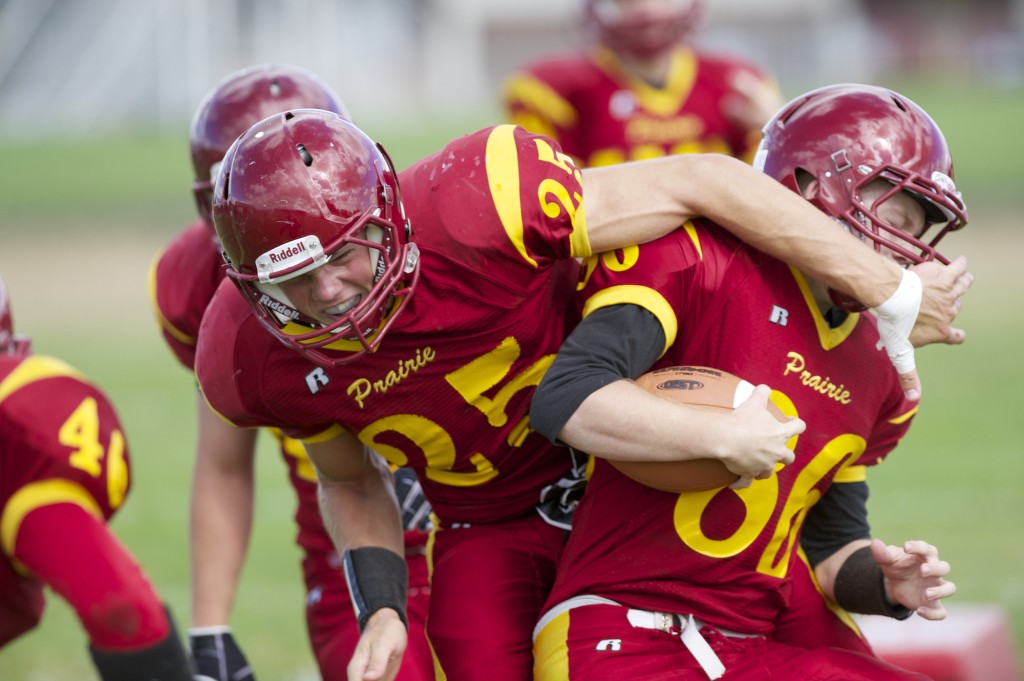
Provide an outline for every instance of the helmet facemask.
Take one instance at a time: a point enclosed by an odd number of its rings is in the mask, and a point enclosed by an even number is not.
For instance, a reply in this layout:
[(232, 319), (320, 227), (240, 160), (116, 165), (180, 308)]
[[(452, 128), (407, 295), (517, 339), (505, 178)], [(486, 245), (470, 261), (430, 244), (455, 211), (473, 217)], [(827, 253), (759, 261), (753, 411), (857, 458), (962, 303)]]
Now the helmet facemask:
[[(324, 111), (302, 110), (267, 119), (229, 150), (215, 190), (214, 213), (228, 266), (227, 273), (243, 293), (261, 324), (284, 344), (322, 366), (346, 364), (375, 349), (395, 319), (408, 302), (419, 276), (419, 250), (408, 239), (410, 231), (391, 164), (384, 151), (349, 123)], [(356, 304), (328, 322), (312, 317), (290, 299), (283, 284), (324, 267), (354, 245), (367, 251), (354, 257), (368, 257), (369, 285)], [(282, 154), (270, 160), (262, 152), (269, 146)], [(244, 170), (232, 178), (233, 163)], [(255, 165), (238, 157), (261, 159)], [(331, 276), (331, 272), (319, 272), (312, 276)], [(329, 345), (337, 354), (320, 350)]]
[[(950, 262), (936, 248), (948, 232), (963, 228), (967, 222), (965, 205), (952, 180), (953, 164), (947, 143), (937, 125), (923, 109), (905, 97), (885, 88), (856, 84), (837, 84), (810, 91), (790, 101), (764, 126), (762, 140), (753, 165), (797, 193), (880, 252), (889, 252), (904, 267), (932, 260), (946, 264)], [(898, 195), (914, 199), (924, 208), (924, 226), (914, 235), (882, 218), (886, 204)], [(832, 290), (832, 301), (847, 311), (862, 311), (864, 305)], [(880, 194), (873, 186), (874, 182), (885, 188)], [(817, 187), (808, 192), (812, 180)]]
[[(967, 220), (962, 198), (949, 177), (936, 171), (933, 179), (927, 179), (911, 171), (890, 164), (873, 169), (861, 164), (855, 170), (845, 159), (845, 154), (838, 153), (832, 156), (836, 163), (836, 173), (826, 173), (821, 182), (822, 194), (810, 201), (831, 216), (843, 227), (881, 253), (889, 251), (900, 265), (906, 267), (932, 260), (949, 265), (949, 260), (937, 250), (937, 245), (947, 233), (962, 228)], [(879, 213), (887, 201), (902, 193), (909, 195), (922, 206), (926, 217), (921, 234), (915, 235), (886, 221)], [(862, 312), (866, 306), (847, 295), (830, 288), (829, 295), (837, 306), (849, 312)], [(881, 179), (888, 187), (881, 195), (869, 202), (863, 195), (864, 188)]]
[[(894, 166), (881, 166), (872, 170), (864, 165), (851, 174), (858, 176), (849, 193), (849, 204), (845, 211), (830, 214), (844, 222), (851, 230), (870, 241), (877, 251), (892, 250), (903, 264), (910, 265), (933, 260), (949, 265), (949, 260), (937, 250), (937, 245), (949, 232), (959, 230), (966, 224), (967, 218), (962, 198), (949, 177), (937, 171), (928, 179), (910, 171)], [(905, 192), (921, 204), (925, 212), (925, 226), (920, 235), (916, 236), (890, 224), (880, 217), (879, 210), (884, 203), (901, 192)], [(892, 186), (869, 205), (862, 197), (861, 189), (878, 179), (885, 180)], [(930, 232), (934, 234), (929, 239), (925, 236)]]
[(348, 245), (362, 246), (367, 249), (374, 283), (368, 293), (339, 319), (327, 325), (302, 313), (285, 292), (281, 284), (309, 273), (328, 264), (331, 260), (315, 236), (304, 237), (295, 244), (285, 244), (274, 251), (294, 249), (299, 245), (310, 253), (303, 261), (282, 271), (270, 269), (269, 260), (273, 253), (266, 253), (257, 260), (258, 267), (265, 264), (257, 280), (248, 280), (251, 287), (250, 294), (264, 310), (267, 317), (273, 319), (279, 329), (293, 322), (310, 327), (316, 331), (291, 337), (298, 339), (313, 339), (329, 333), (333, 338), (325, 339), (327, 343), (340, 339), (361, 341), (369, 349), (373, 349), (366, 337), (374, 333), (391, 310), (396, 299), (408, 293), (391, 290), (391, 283), (414, 270), (418, 254), (417, 246), (406, 248), (405, 265), (400, 267), (393, 251), (392, 227), (386, 226), (375, 217), (369, 217), (358, 236), (343, 238), (333, 250), (334, 256)]

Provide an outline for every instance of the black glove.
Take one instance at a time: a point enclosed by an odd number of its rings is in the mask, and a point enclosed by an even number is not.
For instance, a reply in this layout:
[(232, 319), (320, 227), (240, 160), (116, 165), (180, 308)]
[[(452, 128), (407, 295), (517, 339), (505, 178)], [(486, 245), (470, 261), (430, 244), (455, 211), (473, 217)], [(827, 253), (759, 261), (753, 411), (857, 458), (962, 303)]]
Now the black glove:
[(554, 483), (548, 485), (541, 490), (540, 501), (536, 507), (543, 520), (553, 526), (567, 531), (571, 529), (572, 517), (585, 490), (586, 484), (586, 472), (588, 456), (569, 447), (568, 451), (572, 462), (572, 469), (560, 479)]
[(430, 531), (432, 525), (430, 517), (431, 507), (424, 495), (419, 481), (414, 471), (408, 468), (398, 468), (394, 473), (394, 484), (396, 493), (403, 516), (403, 529), (407, 531), (411, 530)]
[(193, 628), (189, 630), (189, 644), (192, 661), (196, 671), (196, 681), (255, 681), (255, 677), (245, 656), (233, 639), (230, 626)]

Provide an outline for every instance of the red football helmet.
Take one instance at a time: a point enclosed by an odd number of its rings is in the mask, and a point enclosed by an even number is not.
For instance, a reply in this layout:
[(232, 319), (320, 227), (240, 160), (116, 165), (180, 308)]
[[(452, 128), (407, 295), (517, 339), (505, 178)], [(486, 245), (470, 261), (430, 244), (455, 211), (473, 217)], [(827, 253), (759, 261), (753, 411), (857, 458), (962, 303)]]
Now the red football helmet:
[(596, 28), (599, 41), (617, 53), (644, 59), (648, 59), (666, 51), (695, 31), (701, 22), (703, 15), (703, 0), (585, 0), (585, 16), (588, 22)]
[[(236, 283), (262, 324), (286, 345), (325, 366), (349, 363), (377, 346), (401, 310), (409, 302), (419, 275), (418, 247), (409, 241), (410, 231), (392, 164), (382, 148), (341, 115), (319, 110), (301, 109), (270, 116), (245, 132), (229, 149), (217, 178), (213, 199), (213, 218), (232, 280)], [(374, 283), (369, 293), (341, 318), (326, 327), (300, 313), (277, 284), (321, 266), (347, 243), (369, 247), (374, 267)], [(341, 339), (357, 342), (356, 351), (335, 357), (319, 349)]]
[[(811, 201), (814, 205), (875, 245), (876, 250), (888, 248), (914, 264), (933, 259), (948, 264), (948, 260), (934, 248), (948, 232), (962, 228), (968, 221), (965, 205), (953, 181), (953, 165), (945, 138), (931, 117), (914, 102), (886, 88), (855, 84), (839, 84), (816, 89), (789, 102), (765, 125), (754, 165), (799, 194), (811, 179), (819, 182), (819, 192)], [(878, 214), (878, 207), (901, 190), (910, 193), (926, 208), (926, 230), (933, 227), (934, 236), (927, 241), (923, 232), (919, 239), (883, 221)], [(894, 186), (869, 206), (861, 198), (861, 189), (879, 177), (890, 182)], [(835, 301), (848, 309), (858, 309), (846, 301), (840, 300), (833, 291)]]
[(210, 212), (212, 187), (216, 164), (220, 163), (231, 144), (252, 125), (275, 113), (298, 108), (315, 108), (335, 112), (348, 119), (348, 113), (338, 96), (314, 74), (304, 69), (290, 65), (262, 64), (239, 70), (222, 79), (202, 100), (192, 120), (190, 131), (190, 150), (195, 179), (192, 186), (199, 214), (213, 233), (214, 228)]
[(17, 336), (14, 333), (10, 301), (10, 297), (2, 278), (0, 278), (0, 355), (21, 356), (29, 354), (31, 345), (29, 337)]

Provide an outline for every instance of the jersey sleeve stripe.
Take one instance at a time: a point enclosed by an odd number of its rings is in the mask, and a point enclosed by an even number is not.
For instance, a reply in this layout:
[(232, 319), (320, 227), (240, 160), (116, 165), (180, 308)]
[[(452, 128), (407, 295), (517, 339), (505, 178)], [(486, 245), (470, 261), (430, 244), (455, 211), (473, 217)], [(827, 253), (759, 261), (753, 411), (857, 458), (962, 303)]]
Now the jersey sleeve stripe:
[(29, 357), (14, 369), (0, 384), (0, 402), (28, 384), (50, 378), (61, 377), (70, 377), (88, 383), (84, 375), (56, 358), (34, 355)]
[(71, 481), (60, 479), (50, 479), (27, 484), (13, 494), (0, 515), (0, 545), (7, 556), (13, 556), (18, 531), (24, 518), (35, 509), (45, 506), (61, 503), (69, 503), (79, 506), (100, 520), (104, 519), (103, 513), (95, 499), (81, 486)]
[(838, 471), (833, 481), (835, 483), (843, 483), (862, 482), (866, 481), (866, 466), (862, 465), (855, 465), (846, 467)]
[(583, 312), (584, 318), (600, 308), (623, 304), (628, 304), (640, 306), (652, 313), (662, 325), (665, 335), (665, 346), (662, 355), (674, 344), (678, 333), (678, 321), (674, 310), (665, 298), (658, 292), (648, 287), (631, 285), (609, 287), (598, 292), (586, 301)]
[(333, 439), (345, 432), (345, 428), (337, 424), (336, 424), (313, 436), (301, 438), (301, 442), (312, 444), (322, 443)]
[(176, 328), (163, 314), (160, 308), (157, 293), (157, 269), (163, 251), (156, 256), (151, 265), (148, 276), (148, 285), (150, 302), (159, 326), (169, 334), (176, 340), (184, 344), (192, 346), (196, 346), (196, 339)]
[(520, 184), (517, 149), (513, 125), (501, 125), (494, 128), (488, 137), (485, 154), (485, 164), (492, 200), (504, 229), (520, 256), (535, 268), (538, 264), (527, 252), (524, 240), (524, 229), (520, 191)]
[(551, 121), (556, 125), (565, 128), (570, 128), (576, 125), (578, 116), (576, 111), (570, 103), (555, 90), (545, 83), (534, 76), (524, 74), (520, 74), (509, 79), (506, 83), (504, 96), (507, 102), (521, 102), (524, 106), (537, 112)]
[(900, 425), (904, 423), (916, 415), (919, 409), (919, 405), (915, 405), (915, 406), (905, 413), (889, 420), (888, 423), (895, 425)]

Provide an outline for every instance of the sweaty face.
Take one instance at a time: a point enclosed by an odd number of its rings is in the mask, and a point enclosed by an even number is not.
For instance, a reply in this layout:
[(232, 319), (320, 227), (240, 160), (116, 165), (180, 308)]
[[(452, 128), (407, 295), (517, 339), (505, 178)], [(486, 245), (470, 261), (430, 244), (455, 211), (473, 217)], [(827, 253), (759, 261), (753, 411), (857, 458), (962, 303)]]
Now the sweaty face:
[(374, 281), (369, 247), (349, 243), (339, 250), (324, 265), (279, 284), (280, 288), (295, 308), (308, 317), (326, 326), (334, 323), (360, 303), (372, 288)]

